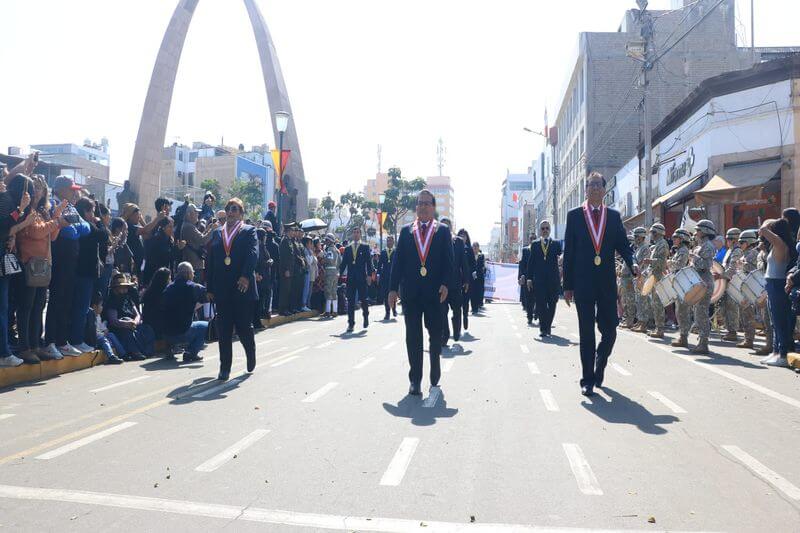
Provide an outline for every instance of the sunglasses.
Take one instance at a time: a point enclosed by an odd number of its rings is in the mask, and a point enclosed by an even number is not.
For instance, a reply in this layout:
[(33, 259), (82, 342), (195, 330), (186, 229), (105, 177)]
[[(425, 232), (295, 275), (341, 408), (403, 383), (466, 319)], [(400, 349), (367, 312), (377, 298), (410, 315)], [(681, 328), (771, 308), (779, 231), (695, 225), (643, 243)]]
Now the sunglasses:
[(241, 209), (236, 205), (233, 205), (226, 207), (225, 211), (229, 213), (240, 212), (241, 212)]
[(432, 206), (433, 204), (433, 202), (429, 201), (418, 201), (416, 205), (419, 206)]

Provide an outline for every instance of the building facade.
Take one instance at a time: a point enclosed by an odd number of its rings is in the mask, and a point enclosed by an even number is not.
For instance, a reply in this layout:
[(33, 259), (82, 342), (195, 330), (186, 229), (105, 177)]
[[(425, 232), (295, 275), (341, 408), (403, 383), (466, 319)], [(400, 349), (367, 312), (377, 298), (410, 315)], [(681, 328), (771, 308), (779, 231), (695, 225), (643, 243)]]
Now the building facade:
[(521, 249), (525, 244), (527, 239), (523, 233), (523, 216), (525, 203), (532, 204), (534, 175), (533, 167), (529, 167), (527, 173), (512, 173), (508, 171), (501, 187), (501, 203), (500, 208), (501, 222), (499, 246), (499, 254), (502, 262), (516, 262), (521, 255)]
[(62, 167), (62, 174), (69, 175), (78, 183), (94, 194), (96, 198), (104, 202), (106, 198), (106, 186), (109, 182), (110, 170), (110, 160), (108, 140), (104, 137), (98, 145), (87, 138), (82, 145), (70, 143), (46, 144), (39, 144), (31, 145), (31, 149), (40, 153), (39, 159), (51, 164)]

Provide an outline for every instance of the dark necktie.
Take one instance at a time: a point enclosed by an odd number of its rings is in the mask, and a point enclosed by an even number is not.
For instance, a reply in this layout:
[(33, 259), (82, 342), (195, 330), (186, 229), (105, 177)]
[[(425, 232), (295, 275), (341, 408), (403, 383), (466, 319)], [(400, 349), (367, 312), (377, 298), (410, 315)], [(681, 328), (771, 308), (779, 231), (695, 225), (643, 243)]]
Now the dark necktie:
[(427, 223), (422, 223), (421, 226), (421, 237), (423, 241), (426, 239), (427, 229)]
[(599, 227), (600, 219), (600, 210), (597, 208), (593, 208), (592, 216), (594, 225), (595, 225), (595, 229)]

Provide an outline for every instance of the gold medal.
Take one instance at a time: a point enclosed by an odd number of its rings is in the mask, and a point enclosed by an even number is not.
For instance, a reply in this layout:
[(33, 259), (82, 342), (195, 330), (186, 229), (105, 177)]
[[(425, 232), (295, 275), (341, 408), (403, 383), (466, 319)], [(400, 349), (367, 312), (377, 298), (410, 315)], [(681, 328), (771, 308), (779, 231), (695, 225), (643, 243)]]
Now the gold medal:
[(227, 266), (229, 266), (231, 264), (231, 260), (230, 256), (226, 256), (224, 260), (224, 264)]
[(427, 270), (425, 266), (423, 264), (420, 269), (420, 274), (422, 277), (426, 277), (427, 275)]
[(600, 266), (601, 264), (601, 257), (598, 255), (596, 255), (594, 259), (594, 262), (595, 266)]

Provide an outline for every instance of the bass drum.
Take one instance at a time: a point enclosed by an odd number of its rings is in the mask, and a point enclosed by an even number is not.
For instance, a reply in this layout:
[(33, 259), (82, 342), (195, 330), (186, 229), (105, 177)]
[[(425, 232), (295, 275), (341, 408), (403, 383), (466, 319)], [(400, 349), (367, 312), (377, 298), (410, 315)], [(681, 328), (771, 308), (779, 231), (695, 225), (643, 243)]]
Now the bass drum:
[(712, 263), (711, 270), (712, 274), (723, 275), (724, 273), (724, 268), (721, 263), (717, 261), (713, 261)]
[(727, 279), (723, 278), (719, 278), (714, 281), (714, 285), (712, 293), (711, 301), (712, 305), (716, 303), (726, 294), (728, 282)]
[(641, 291), (642, 296), (649, 296), (655, 287), (656, 283), (656, 279), (654, 275), (650, 274), (644, 282), (642, 286)]
[(747, 274), (741, 272), (737, 272), (728, 284), (727, 293), (738, 305), (742, 305), (748, 303), (742, 291), (742, 286), (746, 278)]
[(749, 302), (757, 305), (760, 307), (764, 307), (767, 302), (766, 285), (764, 275), (759, 269), (748, 274), (741, 287), (742, 293)]
[(655, 291), (662, 303), (664, 307), (666, 307), (673, 303), (679, 298), (673, 286), (674, 274), (669, 274), (656, 283), (655, 287)]
[(699, 302), (705, 294), (706, 290), (706, 286), (695, 269), (692, 267), (685, 267), (674, 274), (673, 287), (677, 295), (679, 300), (689, 305), (693, 305)]

